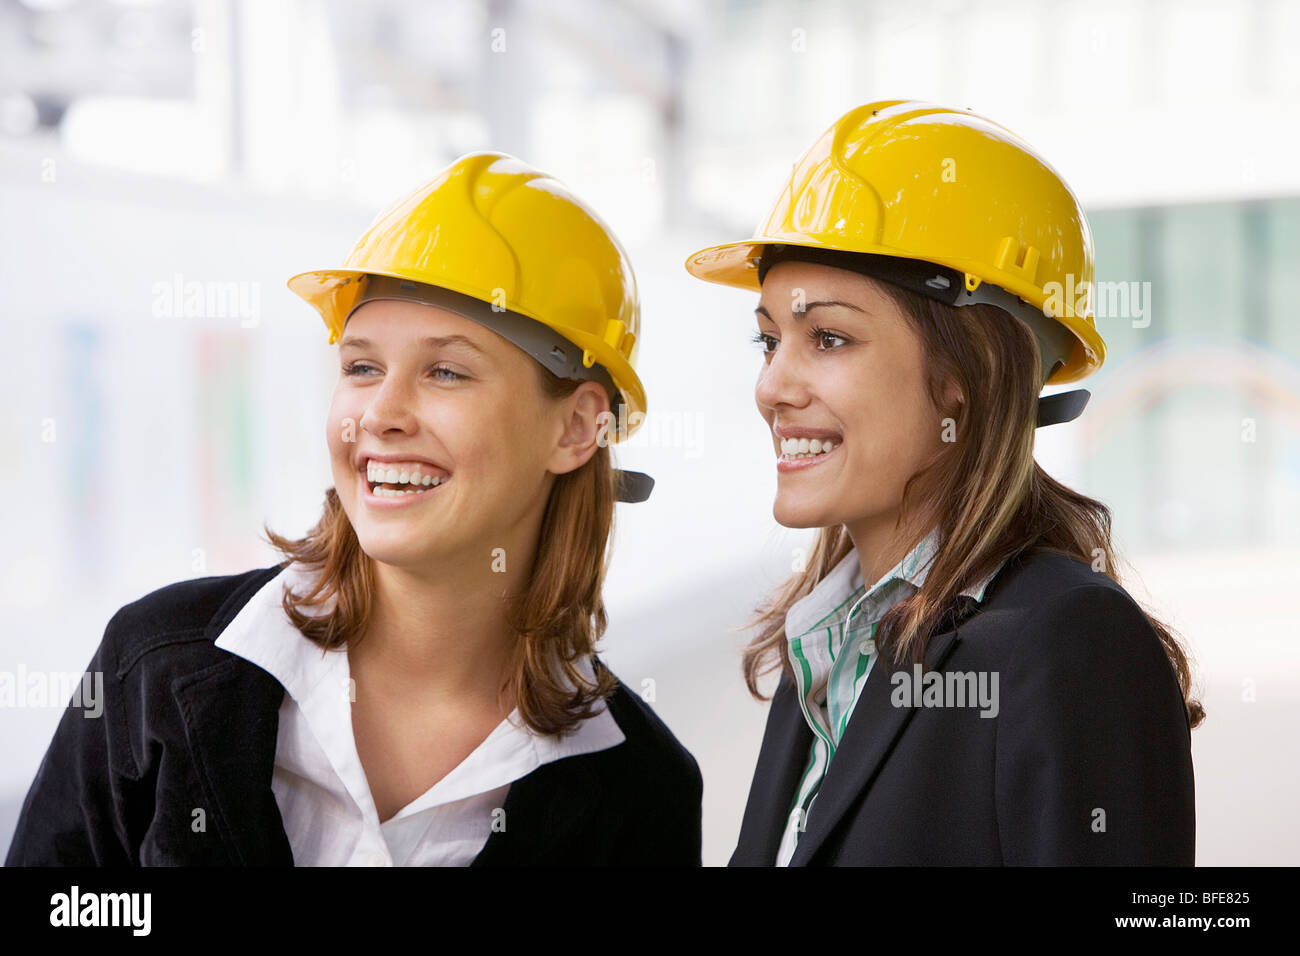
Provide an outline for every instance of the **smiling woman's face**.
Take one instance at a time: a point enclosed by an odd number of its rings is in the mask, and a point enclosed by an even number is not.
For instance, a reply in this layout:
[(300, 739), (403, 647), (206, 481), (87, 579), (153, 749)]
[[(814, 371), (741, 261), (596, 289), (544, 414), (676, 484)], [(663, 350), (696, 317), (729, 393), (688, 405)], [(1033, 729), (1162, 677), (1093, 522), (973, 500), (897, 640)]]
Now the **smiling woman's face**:
[[(757, 315), (758, 331), (765, 353), (755, 392), (758, 409), (771, 429), (779, 476), (773, 517), (785, 527), (798, 528), (848, 526), (860, 548), (865, 538), (881, 544), (892, 534), (906, 481), (942, 448), (942, 418), (925, 388), (923, 344), (906, 316), (874, 280), (856, 273), (819, 264), (794, 261), (775, 264), (765, 276)], [(810, 447), (799, 453), (790, 439), (805, 439)], [(823, 447), (820, 454), (812, 454), (813, 438)]]
[[(398, 300), (375, 300), (362, 305), (347, 322), (339, 348), (340, 372), (327, 422), (328, 442), (336, 491), (365, 552), (376, 561), (411, 568), (433, 568), (446, 559), (476, 554), (487, 568), (494, 548), (504, 548), (508, 560), (530, 549), (555, 475), (578, 465), (560, 440), (567, 428), (563, 409), (572, 402), (551, 399), (543, 392), (533, 360), (497, 334), (464, 317), (430, 305)], [(404, 472), (408, 481), (395, 487), (419, 492), (389, 496), (373, 489), (372, 477), (401, 479)], [(374, 455), (386, 459), (379, 474), (370, 471), (369, 462)]]

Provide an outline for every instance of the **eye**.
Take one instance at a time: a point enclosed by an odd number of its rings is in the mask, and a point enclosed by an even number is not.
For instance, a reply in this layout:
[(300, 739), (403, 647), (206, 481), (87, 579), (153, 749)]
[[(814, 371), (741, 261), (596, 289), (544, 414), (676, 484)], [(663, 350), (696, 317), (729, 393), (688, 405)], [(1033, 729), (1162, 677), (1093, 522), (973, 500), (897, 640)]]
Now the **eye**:
[(841, 347), (850, 341), (846, 337), (834, 332), (817, 327), (812, 327), (809, 331), (810, 336), (820, 351), (831, 351)]
[[(439, 365), (432, 367), (430, 371), (433, 376), (440, 381), (451, 382), (466, 380), (469, 376), (459, 373), (448, 367)], [(367, 363), (358, 361), (346, 364), (342, 367), (343, 375), (357, 377), (368, 376), (368, 372), (377, 371), (373, 366)]]
[(775, 351), (777, 343), (775, 337), (760, 331), (751, 336), (751, 341), (762, 347), (762, 352), (765, 356), (771, 354)]

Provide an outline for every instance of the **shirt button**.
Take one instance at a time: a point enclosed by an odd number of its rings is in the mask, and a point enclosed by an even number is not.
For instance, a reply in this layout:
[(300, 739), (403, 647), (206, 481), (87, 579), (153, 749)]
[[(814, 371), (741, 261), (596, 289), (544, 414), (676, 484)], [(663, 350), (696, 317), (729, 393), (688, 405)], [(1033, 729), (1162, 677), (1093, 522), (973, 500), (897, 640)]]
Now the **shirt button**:
[(367, 865), (372, 866), (389, 866), (390, 863), (386, 855), (377, 851), (369, 854), (367, 858)]

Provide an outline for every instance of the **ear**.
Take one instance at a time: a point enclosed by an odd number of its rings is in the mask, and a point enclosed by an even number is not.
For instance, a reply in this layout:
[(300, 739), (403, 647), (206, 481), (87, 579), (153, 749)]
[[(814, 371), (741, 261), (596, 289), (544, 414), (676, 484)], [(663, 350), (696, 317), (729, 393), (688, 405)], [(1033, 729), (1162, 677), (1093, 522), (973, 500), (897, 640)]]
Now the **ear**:
[(600, 384), (588, 381), (583, 383), (571, 394), (560, 401), (561, 434), (548, 463), (548, 470), (556, 475), (572, 472), (587, 463), (595, 453), (603, 436), (609, 432), (604, 424), (610, 413), (609, 397)]
[(943, 395), (945, 402), (945, 408), (954, 409), (965, 404), (965, 397), (962, 392), (960, 387), (955, 380), (950, 378), (946, 383), (944, 388)]

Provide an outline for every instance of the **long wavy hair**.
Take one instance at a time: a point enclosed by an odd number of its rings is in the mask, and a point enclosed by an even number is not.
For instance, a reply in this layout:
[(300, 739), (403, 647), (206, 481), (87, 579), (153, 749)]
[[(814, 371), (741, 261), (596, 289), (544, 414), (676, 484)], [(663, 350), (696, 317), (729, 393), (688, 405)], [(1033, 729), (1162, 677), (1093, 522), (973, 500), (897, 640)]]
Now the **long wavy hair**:
[[(896, 531), (900, 537), (938, 525), (941, 544), (921, 589), (888, 610), (877, 629), (877, 647), (896, 664), (923, 661), (930, 639), (960, 619), (965, 609), (960, 593), (1003, 563), (1036, 548), (1080, 559), (1119, 583), (1116, 554), (1111, 541), (1111, 512), (1104, 503), (1068, 488), (1044, 472), (1033, 459), (1038, 397), (1044, 379), (1036, 339), (1025, 324), (993, 305), (948, 306), (893, 283), (872, 279), (899, 307), (923, 342), (928, 391), (935, 406), (947, 419), (956, 436), (905, 484)], [(794, 573), (758, 610), (747, 626), (758, 630), (743, 654), (743, 673), (751, 696), (766, 701), (757, 684), (761, 677), (779, 669), (793, 680), (785, 631), (785, 614), (852, 550), (853, 544), (845, 526), (820, 528), (804, 571)], [(1137, 601), (1156, 633), (1178, 679), (1192, 728), (1200, 724), (1206, 714), (1193, 694), (1190, 658), (1175, 633)], [(966, 401), (948, 407), (943, 393), (946, 383), (956, 381)]]
[[(597, 702), (613, 693), (618, 681), (606, 668), (596, 667), (594, 684), (578, 669), (577, 661), (592, 654), (608, 623), (601, 593), (608, 564), (607, 546), (614, 526), (615, 478), (610, 448), (602, 444), (586, 464), (555, 479), (544, 514), (534, 560), (525, 584), (507, 606), (508, 619), (517, 636), (501, 695), (512, 696), (524, 722), (541, 735), (571, 733), (583, 720), (594, 715)], [(281, 606), (298, 631), (325, 650), (351, 647), (363, 638), (375, 598), (374, 562), (362, 548), (334, 487), (326, 490), (323, 511), (318, 523), (299, 540), (281, 536), (264, 524), (266, 540), (288, 558), (316, 572), (314, 587), (305, 595), (286, 590)], [(570, 395), (581, 382), (561, 378), (535, 363), (543, 392), (554, 400)], [(333, 604), (328, 614), (310, 611)]]

